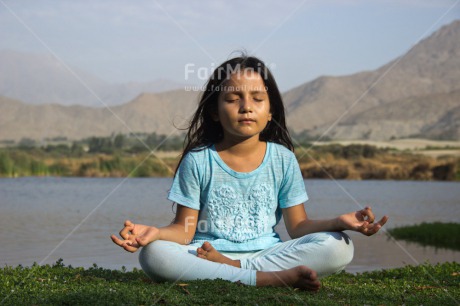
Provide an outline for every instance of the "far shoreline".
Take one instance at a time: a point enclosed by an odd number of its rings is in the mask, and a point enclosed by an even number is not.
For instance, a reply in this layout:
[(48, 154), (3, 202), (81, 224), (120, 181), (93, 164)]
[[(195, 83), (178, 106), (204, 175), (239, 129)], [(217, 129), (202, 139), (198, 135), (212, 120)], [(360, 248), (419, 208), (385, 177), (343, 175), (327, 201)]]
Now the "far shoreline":
[(360, 144), (358, 145), (367, 145), (374, 146), (378, 148), (390, 148), (402, 151), (410, 151), (411, 153), (415, 153), (427, 155), (434, 157), (438, 157), (442, 155), (447, 155), (460, 156), (460, 141), (448, 140), (434, 140), (419, 138), (408, 138), (406, 139), (382, 140), (379, 141), (375, 140), (336, 140), (312, 142), (312, 146), (321, 146), (325, 145), (338, 144), (343, 146)]
[[(412, 181), (413, 180), (460, 181), (460, 141), (443, 141), (412, 138), (385, 141), (363, 140), (340, 140), (316, 142), (309, 143), (306, 139), (301, 145), (294, 147), (303, 178), (308, 179), (385, 180)], [(166, 146), (169, 150), (150, 151), (144, 147), (136, 147), (136, 143), (132, 143), (128, 146), (115, 145), (110, 139), (96, 139), (86, 148), (81, 144), (77, 145), (61, 144), (42, 146), (25, 146), (0, 148), (0, 177), (101, 177), (172, 177), (182, 154), (178, 146)]]

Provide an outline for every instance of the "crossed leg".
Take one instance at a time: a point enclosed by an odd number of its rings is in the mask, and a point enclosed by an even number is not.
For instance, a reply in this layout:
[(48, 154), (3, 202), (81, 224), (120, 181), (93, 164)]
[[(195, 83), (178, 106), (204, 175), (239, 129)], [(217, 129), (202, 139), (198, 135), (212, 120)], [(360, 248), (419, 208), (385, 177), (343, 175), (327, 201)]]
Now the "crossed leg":
[(241, 268), (241, 265), (239, 260), (233, 260), (225, 256), (219, 252), (207, 241), (206, 240), (201, 247), (197, 249), (197, 256), (200, 258), (208, 260), (214, 262), (226, 264), (239, 268)]
[[(318, 279), (316, 272), (305, 266), (300, 265), (293, 268), (285, 270), (268, 272), (266, 271), (257, 271), (256, 286), (291, 286), (293, 287), (311, 291), (315, 291), (319, 290), (321, 285)], [(225, 256), (219, 252), (208, 242), (204, 242), (202, 246), (197, 249), (197, 257), (214, 262), (230, 265), (241, 269), (241, 264), (239, 260), (233, 260)]]
[(241, 281), (246, 284), (260, 286), (289, 286), (296, 287), (306, 290), (317, 291), (321, 286), (319, 278), (341, 270), (350, 262), (353, 255), (353, 244), (347, 235), (338, 232), (330, 233), (316, 233), (282, 243), (268, 249), (257, 252), (253, 254), (231, 257), (225, 253), (221, 255), (209, 242), (204, 244), (199, 248), (181, 245), (167, 241), (158, 240), (142, 248), (139, 257), (142, 268), (153, 280), (160, 281), (195, 280), (200, 279), (215, 279), (219, 278), (231, 281)]

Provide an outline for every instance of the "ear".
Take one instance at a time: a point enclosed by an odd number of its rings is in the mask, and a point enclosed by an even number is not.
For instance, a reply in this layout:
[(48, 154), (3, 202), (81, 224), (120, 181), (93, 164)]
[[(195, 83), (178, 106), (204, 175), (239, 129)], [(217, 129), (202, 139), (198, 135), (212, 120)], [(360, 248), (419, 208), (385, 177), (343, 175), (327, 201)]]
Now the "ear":
[(268, 116), (268, 121), (271, 121), (272, 119), (272, 113), (270, 112)]

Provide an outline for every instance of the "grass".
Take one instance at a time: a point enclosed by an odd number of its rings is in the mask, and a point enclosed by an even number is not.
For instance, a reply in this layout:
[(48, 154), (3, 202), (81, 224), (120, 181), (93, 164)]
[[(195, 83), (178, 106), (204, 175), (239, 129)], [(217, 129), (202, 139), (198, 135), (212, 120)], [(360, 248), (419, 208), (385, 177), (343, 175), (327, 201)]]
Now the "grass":
[(449, 249), (460, 250), (460, 223), (447, 223), (436, 222), (432, 223), (422, 223), (418, 225), (414, 225), (395, 228), (388, 230), (391, 235), (395, 238), (419, 243), (423, 245)]
[(212, 281), (194, 281), (178, 283), (153, 283), (139, 270), (130, 271), (108, 270), (94, 266), (88, 269), (67, 267), (60, 261), (53, 265), (22, 267), (5, 267), (0, 270), (0, 305), (52, 305), (56, 304), (89, 305), (101, 304), (108, 305), (144, 305), (163, 304), (176, 305), (180, 304), (195, 305), (322, 305), (399, 305), (403, 304), (410, 305), (456, 305), (460, 299), (460, 264), (455, 262), (432, 265), (408, 266), (401, 268), (362, 273), (357, 275), (342, 273), (325, 278), (322, 282), (323, 286), (319, 293), (314, 294), (290, 288), (257, 288), (220, 280)]

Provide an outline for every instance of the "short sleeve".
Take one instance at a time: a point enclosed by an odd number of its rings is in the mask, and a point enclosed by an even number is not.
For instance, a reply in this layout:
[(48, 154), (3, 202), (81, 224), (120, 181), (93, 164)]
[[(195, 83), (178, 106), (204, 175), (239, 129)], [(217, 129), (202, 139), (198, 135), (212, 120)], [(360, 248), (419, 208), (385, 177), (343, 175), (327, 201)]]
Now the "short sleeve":
[(198, 165), (193, 157), (189, 152), (183, 159), (175, 176), (173, 181), (172, 186), (168, 195), (168, 199), (176, 203), (193, 209), (200, 210), (200, 181), (199, 176)]
[(308, 196), (305, 188), (305, 184), (301, 173), (299, 165), (296, 159), (294, 154), (290, 151), (289, 160), (287, 163), (287, 167), (284, 168), (283, 178), (280, 189), (278, 201), (281, 208), (286, 208), (297, 205), (303, 203), (308, 200)]

